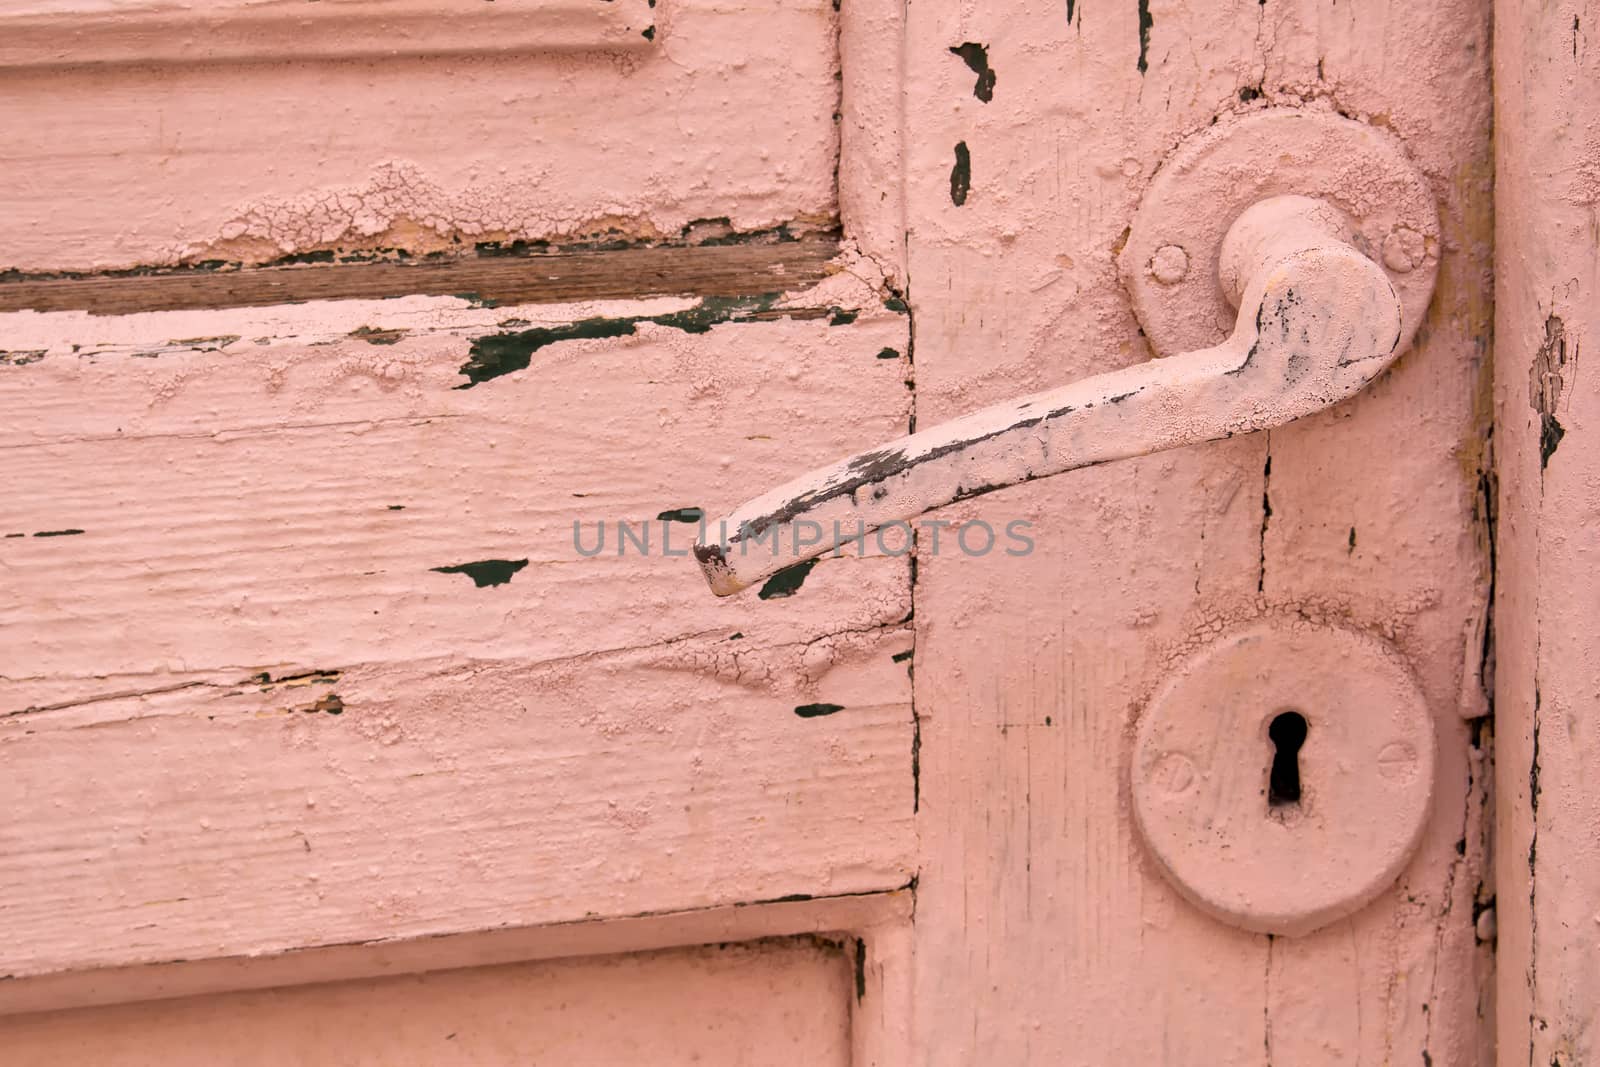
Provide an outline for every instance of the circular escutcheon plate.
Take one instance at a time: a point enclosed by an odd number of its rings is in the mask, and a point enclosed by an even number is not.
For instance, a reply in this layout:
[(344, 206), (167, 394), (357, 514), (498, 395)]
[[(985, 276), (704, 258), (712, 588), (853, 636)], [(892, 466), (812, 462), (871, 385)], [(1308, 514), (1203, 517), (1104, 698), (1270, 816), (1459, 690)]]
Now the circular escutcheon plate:
[(1282, 620), (1260, 622), (1230, 632), (1182, 664), (1153, 697), (1139, 724), (1132, 762), (1132, 795), (1137, 823), (1151, 852), (1174, 885), (1194, 904), (1219, 919), (1248, 930), (1285, 935), (1304, 934), (1361, 908), (1395, 880), (1419, 843), (1431, 804), (1434, 776), (1434, 731), (1426, 703), (1396, 651), (1376, 638), (1344, 629)]
[(1182, 143), (1157, 172), (1144, 196), (1119, 258), (1119, 268), (1146, 336), (1157, 355), (1170, 355), (1216, 344), (1232, 332), (1236, 313), (1224, 297), (1217, 278), (1222, 239), (1234, 220), (1249, 206), (1268, 197), (1293, 194), (1319, 198), (1337, 207), (1350, 223), (1358, 249), (1384, 267), (1402, 302), (1401, 348), (1407, 344), (1427, 311), (1439, 257), (1439, 224), (1431, 190), (1396, 142), (1381, 130), (1327, 111), (1300, 108), (1273, 108), (1221, 120)]

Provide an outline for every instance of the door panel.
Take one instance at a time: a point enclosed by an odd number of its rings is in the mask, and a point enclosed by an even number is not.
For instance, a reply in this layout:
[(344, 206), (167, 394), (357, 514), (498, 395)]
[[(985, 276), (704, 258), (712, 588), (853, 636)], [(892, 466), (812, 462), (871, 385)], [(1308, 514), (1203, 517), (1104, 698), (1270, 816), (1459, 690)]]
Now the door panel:
[(7, 1063), (17, 1067), (77, 1062), (119, 1067), (228, 1063), (238, 1065), (365, 1064), (578, 1065), (736, 1063), (750, 1067), (846, 1067), (850, 1062), (850, 1021), (853, 981), (850, 954), (838, 943), (806, 938), (604, 957), (582, 958), (16, 1017), (1, 1023)]
[[(261, 262), (327, 252), (445, 253), (480, 242), (601, 238), (616, 241), (671, 236), (698, 220), (722, 220), (735, 230), (827, 223), (836, 216), (838, 82), (835, 11), (823, 0), (726, 4), (663, 0), (658, 8), (617, 0), (634, 36), (653, 29), (647, 48), (615, 51), (605, 22), (588, 43), (524, 29), (519, 54), (502, 54), (507, 19), (560, 21), (570, 5), (504, 0), (459, 11), (453, 5), (405, 3), (403, 11), (433, 11), (433, 40), (442, 22), (459, 43), (453, 56), (415, 56), (384, 45), (383, 33), (405, 35), (380, 19), (353, 35), (343, 23), (354, 15), (277, 14), (279, 49), (230, 62), (209, 61), (207, 16), (193, 13), (194, 28), (139, 37), (111, 61), (70, 67), (0, 66), (0, 94), (25, 122), (8, 123), (0, 220), (0, 268), (35, 273), (194, 263)], [(0, 3), (0, 40), (10, 19), (65, 39), (83, 22), (82, 5), (52, 5), (49, 18), (34, 14), (39, 4)], [(312, 63), (370, 35), (387, 56)], [(187, 43), (174, 63), (172, 41)]]
[(192, 63), (218, 60), (409, 55), (496, 52), (644, 51), (654, 42), (654, 18), (649, 0), (607, 0), (604, 7), (575, 0), (514, 0), (464, 18), (460, 9), (438, 0), (334, 0), (312, 7), (272, 0), (212, 0), (204, 4), (165, 3), (160, 0), (11, 0), (0, 6), (0, 66), (35, 67), (107, 63)]
[[(544, 956), (569, 927), (668, 915), (668, 945), (720, 908), (894, 893), (913, 879), (910, 563), (881, 554), (824, 561), (736, 604), (706, 597), (686, 553), (700, 515), (756, 482), (900, 432), (910, 411), (909, 322), (877, 264), (840, 245), (838, 15), (829, 3), (504, 3), (461, 11), (421, 0), (346, 0), (309, 10), (241, 0), (209, 9), (0, 3), (0, 26), (16, 29), (0, 68), (18, 122), (3, 157), (9, 199), (1, 236), (0, 361), (0, 442), (10, 473), (0, 517), (0, 781), (19, 817), (0, 827), (8, 1009), (115, 1000), (125, 974), (127, 999), (304, 979), (288, 962), (353, 945), (418, 944), (411, 970), (452, 965), (445, 943), (493, 930), (543, 930), (519, 951)], [(801, 915), (761, 933), (819, 929)], [(870, 985), (879, 963), (860, 953), (857, 980)]]
[[(5, 328), (31, 355), (0, 370), (10, 481), (4, 504), (0, 752), (7, 806), (26, 815), (0, 828), (7, 973), (17, 977), (710, 907), (723, 904), (900, 888), (912, 875), (909, 567), (902, 557), (839, 558), (737, 603), (707, 597), (686, 554), (699, 510), (717, 506), (735, 441), (741, 476), (767, 478), (898, 431), (906, 415), (904, 372), (905, 320), (858, 283), (822, 294), (830, 302), (868, 299), (851, 311), (731, 309), (720, 324), (694, 299), (473, 309), (452, 298), (115, 317), (10, 315)], [(600, 336), (542, 342), (575, 319)], [(491, 350), (505, 358), (474, 380), (461, 369)]]

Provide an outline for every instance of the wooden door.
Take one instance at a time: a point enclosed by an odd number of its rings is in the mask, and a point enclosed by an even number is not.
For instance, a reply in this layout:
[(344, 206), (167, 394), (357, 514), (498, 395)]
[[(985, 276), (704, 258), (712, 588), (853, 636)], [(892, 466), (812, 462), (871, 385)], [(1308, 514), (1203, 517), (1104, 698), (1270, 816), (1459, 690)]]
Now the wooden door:
[[(7, 1062), (846, 1063), (1487, 1063), (1486, 798), (1484, 634), (1490, 584), (1488, 3), (1045, 3), (993, 8), (871, 0), (524, 0), (460, 9), (430, 0), (165, 5), (0, 2), (0, 81), (8, 107), (0, 277), (0, 535), (0, 1003)], [(1090, 469), (953, 505), (947, 519), (1032, 522), (1032, 553), (852, 552), (717, 601), (684, 554), (697, 523), (805, 469), (1007, 396), (1151, 358), (1115, 263), (1145, 188), (1175, 145), (1217, 119), (1270, 106), (1337, 111), (1392, 135), (1429, 180), (1442, 221), (1439, 286), (1416, 345), (1359, 398), (1287, 429)], [(1437, 785), (1424, 842), (1398, 882), (1358, 913), (1301, 939), (1244, 933), (1190, 908), (1150, 860), (1133, 825), (1127, 785), (1132, 733), (1148, 695), (1185, 655), (1228, 627), (1268, 616), (1330, 621), (1389, 642), (1418, 679), (1436, 726)]]

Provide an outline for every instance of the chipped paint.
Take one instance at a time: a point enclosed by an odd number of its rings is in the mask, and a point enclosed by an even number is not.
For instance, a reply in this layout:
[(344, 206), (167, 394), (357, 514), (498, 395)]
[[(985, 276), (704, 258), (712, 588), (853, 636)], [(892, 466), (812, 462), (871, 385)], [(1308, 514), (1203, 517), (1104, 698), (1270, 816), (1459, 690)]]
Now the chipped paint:
[(970, 42), (949, 48), (951, 53), (961, 58), (967, 66), (977, 77), (973, 90), (974, 97), (985, 103), (992, 101), (997, 78), (996, 73), (989, 64), (988, 48), (984, 45)]

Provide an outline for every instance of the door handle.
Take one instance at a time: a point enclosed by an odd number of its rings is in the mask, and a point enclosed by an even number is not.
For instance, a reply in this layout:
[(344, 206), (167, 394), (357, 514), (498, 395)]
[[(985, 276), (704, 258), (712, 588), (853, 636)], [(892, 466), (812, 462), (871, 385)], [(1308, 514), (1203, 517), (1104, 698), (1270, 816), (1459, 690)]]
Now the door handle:
[(822, 555), (890, 523), (907, 521), (936, 508), (1010, 486), (1106, 462), (1277, 427), (1321, 410), (1357, 393), (1391, 363), (1402, 347), (1402, 304), (1384, 270), (1351, 244), (1354, 235), (1341, 212), (1320, 199), (1279, 195), (1255, 203), (1236, 218), (1222, 242), (1217, 279), (1238, 314), (1231, 336), (1213, 347), (1157, 359), (990, 406), (817, 469), (755, 497), (705, 528), (693, 551), (714, 593), (728, 596), (797, 562)]

